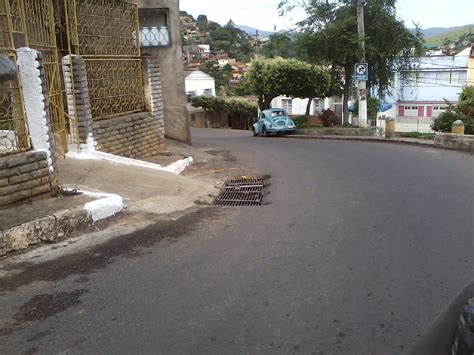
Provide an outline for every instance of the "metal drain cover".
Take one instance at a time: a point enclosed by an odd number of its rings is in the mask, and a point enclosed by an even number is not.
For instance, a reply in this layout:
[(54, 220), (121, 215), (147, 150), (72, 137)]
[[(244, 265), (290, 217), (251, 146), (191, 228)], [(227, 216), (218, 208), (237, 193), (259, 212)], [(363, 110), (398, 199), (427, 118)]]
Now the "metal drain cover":
[(263, 199), (265, 183), (270, 178), (267, 174), (266, 176), (244, 176), (228, 179), (225, 183), (220, 193), (217, 197), (214, 204), (218, 206), (258, 206), (262, 205), (262, 199)]

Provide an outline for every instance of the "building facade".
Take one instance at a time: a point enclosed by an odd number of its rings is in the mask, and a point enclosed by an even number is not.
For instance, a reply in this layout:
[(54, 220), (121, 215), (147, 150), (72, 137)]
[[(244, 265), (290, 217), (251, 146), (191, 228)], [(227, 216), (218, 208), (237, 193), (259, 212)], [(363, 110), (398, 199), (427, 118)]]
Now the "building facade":
[(195, 71), (185, 71), (185, 87), (187, 97), (198, 96), (216, 96), (215, 79), (207, 73), (197, 70)]
[[(408, 78), (402, 78), (398, 73), (389, 94), (384, 101), (392, 105), (392, 109), (378, 114), (396, 118), (396, 131), (401, 132), (415, 132), (428, 133), (432, 132), (431, 126), (434, 119), (447, 109), (449, 102), (454, 104), (458, 102), (459, 96), (464, 86), (468, 85), (468, 63), (471, 50), (470, 48), (454, 56), (426, 56), (413, 63), (412, 72)], [(377, 126), (384, 126), (384, 120), (378, 119)]]

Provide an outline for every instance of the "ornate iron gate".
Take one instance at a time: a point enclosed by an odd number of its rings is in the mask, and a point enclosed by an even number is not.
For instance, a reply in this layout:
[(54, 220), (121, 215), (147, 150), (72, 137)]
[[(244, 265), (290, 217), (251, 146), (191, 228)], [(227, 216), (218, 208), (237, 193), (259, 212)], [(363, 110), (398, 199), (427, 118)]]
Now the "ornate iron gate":
[(75, 53), (85, 59), (87, 73), (92, 115), (94, 120), (100, 120), (121, 114), (143, 111), (145, 106), (140, 54), (140, 44), (138, 6), (122, 0), (72, 0), (76, 17), (73, 21), (76, 23), (74, 36), (76, 40)]
[[(6, 154), (28, 149), (30, 145), (29, 135), (27, 127), (19, 78), (16, 76), (11, 80), (0, 83), (0, 154)], [(25, 28), (23, 20), (23, 14), (22, 3), (18, 1), (0, 0), (0, 53), (6, 55), (12, 62), (16, 62), (15, 48), (25, 44)]]
[[(15, 48), (26, 46), (42, 52), (49, 111), (58, 154), (62, 155), (66, 153), (68, 148), (68, 132), (78, 129), (74, 112), (69, 116), (65, 109), (67, 105), (61, 58), (66, 55), (78, 55), (85, 59), (92, 115), (94, 120), (101, 120), (122, 114), (143, 111), (145, 106), (140, 54), (140, 36), (138, 18), (138, 6), (123, 0), (0, 0), (0, 52), (13, 56)], [(21, 100), (20, 87), (16, 81), (4, 95), (4, 88), (0, 86), (0, 130), (8, 123), (9, 127), (14, 125), (17, 131), (17, 144), (27, 148), (29, 140)], [(8, 110), (8, 120), (3, 118), (1, 102), (9, 99), (14, 107)], [(74, 91), (74, 82), (72, 74), (72, 85)], [(79, 134), (71, 134), (72, 138)], [(74, 102), (72, 107), (77, 108)], [(80, 142), (69, 142), (75, 144)]]

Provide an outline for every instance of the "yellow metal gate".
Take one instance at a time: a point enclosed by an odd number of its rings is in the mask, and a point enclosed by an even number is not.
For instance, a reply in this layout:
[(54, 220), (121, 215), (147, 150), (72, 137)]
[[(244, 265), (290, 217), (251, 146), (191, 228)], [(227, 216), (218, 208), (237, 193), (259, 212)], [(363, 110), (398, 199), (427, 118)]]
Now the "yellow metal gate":
[(64, 106), (64, 82), (62, 79), (62, 64), (59, 59), (58, 48), (56, 37), (56, 29), (54, 9), (52, 0), (23, 0), (26, 22), (27, 46), (42, 52), (43, 56), (43, 64), (48, 101), (48, 107), (58, 154), (63, 155), (67, 152), (68, 146), (66, 126), (66, 114)]
[[(30, 147), (30, 142), (23, 105), (23, 99), (19, 80), (17, 76), (11, 80), (0, 83), (0, 155), (8, 154), (27, 149)], [(16, 62), (15, 48), (25, 44), (23, 40), (25, 36), (22, 5), (19, 1), (0, 0), (0, 53), (6, 55), (12, 62)]]
[[(68, 131), (77, 130), (74, 111), (69, 117), (65, 109), (67, 105), (62, 66), (62, 56), (72, 54), (81, 56), (85, 60), (87, 74), (92, 116), (94, 120), (103, 120), (117, 115), (141, 111), (145, 110), (145, 105), (140, 53), (140, 35), (138, 19), (138, 6), (123, 0), (0, 0), (0, 52), (14, 55), (14, 49), (26, 46), (42, 52), (49, 113), (51, 118), (58, 155), (66, 154), (68, 147)], [(9, 118), (9, 124), (15, 120), (20, 128), (24, 126), (23, 131), (19, 129), (22, 145), (27, 146), (28, 139), (24, 116), (21, 103), (21, 94), (14, 102), (17, 107), (17, 113)], [(19, 85), (12, 84), (8, 96), (15, 92), (20, 93)], [(0, 86), (0, 101), (4, 94)], [(76, 111), (75, 102), (71, 106)], [(77, 133), (70, 136), (78, 137)], [(74, 92), (74, 79), (72, 83)], [(75, 144), (80, 142), (69, 142)]]

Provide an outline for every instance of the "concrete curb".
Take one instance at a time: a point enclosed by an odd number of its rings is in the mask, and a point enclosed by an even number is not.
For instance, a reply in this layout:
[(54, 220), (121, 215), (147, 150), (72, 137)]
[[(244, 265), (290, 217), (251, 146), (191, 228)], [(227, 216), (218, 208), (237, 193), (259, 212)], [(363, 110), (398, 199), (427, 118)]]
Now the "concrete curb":
[(428, 140), (425, 142), (417, 140), (411, 140), (400, 138), (396, 138), (388, 139), (380, 137), (354, 136), (341, 136), (319, 135), (299, 135), (297, 134), (295, 135), (288, 136), (288, 138), (301, 139), (309, 139), (332, 140), (341, 140), (356, 141), (382, 143), (400, 144), (404, 144), (437, 148), (442, 148), (435, 146), (433, 141)]
[[(98, 223), (102, 223), (118, 215), (123, 211), (117, 212), (112, 215), (107, 215), (102, 218), (96, 218), (93, 213), (84, 206), (61, 210), (49, 215), (38, 218), (6, 229), (0, 230), (0, 257), (5, 256), (12, 252), (21, 251), (38, 244), (58, 242), (68, 238), (74, 233), (85, 231)], [(94, 201), (101, 201), (100, 199)]]
[(73, 208), (59, 211), (51, 215), (38, 218), (4, 230), (0, 230), (0, 256), (4, 256), (11, 252), (23, 250), (33, 245), (45, 242), (55, 242), (63, 239), (69, 236), (74, 232), (83, 230), (89, 227), (93, 222), (87, 211), (82, 208)]

